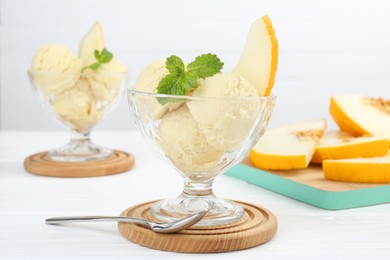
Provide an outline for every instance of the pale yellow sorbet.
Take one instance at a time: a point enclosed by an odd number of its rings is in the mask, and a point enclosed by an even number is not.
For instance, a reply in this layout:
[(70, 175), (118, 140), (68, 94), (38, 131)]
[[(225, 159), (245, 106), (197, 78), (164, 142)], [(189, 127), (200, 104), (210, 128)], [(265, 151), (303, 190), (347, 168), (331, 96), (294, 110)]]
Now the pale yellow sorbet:
[(220, 73), (200, 81), (197, 89), (193, 92), (192, 96), (205, 97), (214, 97), (221, 98), (219, 102), (218, 99), (202, 100), (203, 101), (192, 100), (186, 103), (198, 127), (205, 137), (207, 142), (218, 150), (225, 151), (232, 151), (239, 147), (254, 125), (260, 106), (260, 102), (256, 101), (236, 100), (227, 101), (227, 97), (231, 98), (250, 97), (258, 97), (257, 91), (253, 84), (241, 77), (232, 73)]
[(86, 131), (93, 127), (96, 123), (102, 116), (104, 111), (101, 109), (96, 109), (96, 102), (91, 94), (89, 84), (85, 79), (82, 79), (77, 82), (75, 86), (68, 90), (67, 90), (55, 97), (54, 101), (52, 103), (53, 108), (61, 119), (71, 124), (71, 127), (78, 131)]
[(123, 74), (127, 72), (127, 67), (118, 60), (114, 58), (108, 63), (104, 64), (96, 71), (87, 71), (86, 78), (90, 84), (92, 93), (95, 99), (98, 100), (104, 104), (107, 103), (111, 103), (121, 92), (121, 88), (126, 84)]
[(48, 44), (50, 45), (45, 45), (38, 49), (34, 56), (31, 66), (30, 71), (36, 84), (44, 94), (46, 96), (56, 95), (72, 87), (80, 77), (78, 74), (81, 70), (83, 66), (82, 61), (77, 56), (73, 54), (72, 50), (65, 46), (56, 44)]
[(216, 149), (207, 142), (205, 137), (198, 127), (186, 105), (184, 105), (172, 112), (169, 112), (162, 117), (158, 129), (160, 140), (160, 144), (165, 153), (171, 160), (175, 167), (188, 174), (199, 172), (206, 172), (215, 166), (218, 160), (222, 157), (223, 153), (222, 151)]

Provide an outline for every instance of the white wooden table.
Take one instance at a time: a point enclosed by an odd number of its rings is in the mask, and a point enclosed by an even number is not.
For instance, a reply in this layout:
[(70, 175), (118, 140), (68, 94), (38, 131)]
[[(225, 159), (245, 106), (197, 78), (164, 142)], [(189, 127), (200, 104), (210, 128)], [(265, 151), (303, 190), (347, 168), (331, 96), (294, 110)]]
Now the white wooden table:
[(44, 223), (46, 217), (69, 215), (90, 215), (95, 214), (116, 215), (129, 206), (151, 200), (176, 196), (181, 192), (182, 185), (181, 178), (148, 147), (138, 132), (98, 132), (93, 135), (94, 142), (133, 153), (136, 157), (136, 165), (133, 170), (122, 174), (104, 177), (73, 179), (41, 177), (30, 174), (24, 171), (22, 162), (25, 157), (33, 153), (59, 146), (67, 141), (68, 135), (64, 132), (0, 132), (0, 259), (19, 258), (51, 258), (71, 258), (132, 259), (166, 257), (172, 258), (239, 259), (365, 259), (390, 259), (390, 204), (338, 211), (328, 211), (316, 208), (224, 175), (219, 176), (215, 182), (215, 193), (220, 196), (257, 204), (267, 208), (276, 214), (279, 222), (279, 229), (275, 237), (268, 243), (258, 247), (236, 252), (202, 255), (182, 254), (157, 251), (131, 243), (122, 237), (114, 223), (90, 223), (70, 224), (66, 226), (49, 226)]

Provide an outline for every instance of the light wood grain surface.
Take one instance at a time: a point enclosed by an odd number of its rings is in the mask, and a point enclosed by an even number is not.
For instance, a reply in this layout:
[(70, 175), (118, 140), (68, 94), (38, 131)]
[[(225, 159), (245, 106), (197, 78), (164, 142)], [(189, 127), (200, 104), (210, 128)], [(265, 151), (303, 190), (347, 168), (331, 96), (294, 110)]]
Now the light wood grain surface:
[(33, 175), (25, 172), (23, 168), (23, 159), (30, 154), (62, 145), (68, 140), (68, 134), (64, 132), (8, 132), (2, 131), (0, 138), (0, 259), (16, 258), (23, 259), (92, 259), (155, 259), (163, 257), (167, 259), (329, 259), (390, 259), (390, 204), (337, 211), (329, 211), (316, 208), (224, 175), (216, 177), (214, 188), (216, 195), (263, 206), (273, 212), (278, 219), (278, 231), (271, 241), (259, 247), (246, 250), (227, 253), (197, 255), (172, 253), (153, 250), (131, 243), (120, 235), (116, 223), (91, 223), (69, 224), (65, 226), (49, 226), (44, 223), (45, 218), (57, 216), (82, 215), (118, 215), (125, 209), (133, 205), (152, 200), (176, 196), (182, 191), (182, 178), (155, 155), (146, 144), (138, 132), (97, 132), (91, 136), (96, 143), (132, 153), (137, 159), (137, 163), (131, 172), (116, 175), (92, 178), (71, 179), (65, 178), (51, 178)]

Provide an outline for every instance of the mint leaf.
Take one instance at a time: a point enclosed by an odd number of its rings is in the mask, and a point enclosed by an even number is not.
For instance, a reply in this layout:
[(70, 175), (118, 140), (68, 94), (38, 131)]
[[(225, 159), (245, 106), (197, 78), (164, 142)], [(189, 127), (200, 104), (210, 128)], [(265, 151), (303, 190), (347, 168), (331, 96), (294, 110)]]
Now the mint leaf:
[(185, 70), (185, 66), (182, 60), (182, 59), (177, 56), (173, 55), (172, 55), (166, 59), (166, 67), (170, 73), (171, 74), (180, 75), (184, 74)]
[(221, 70), (224, 64), (225, 63), (221, 62), (217, 55), (208, 53), (209, 54), (204, 54), (197, 57), (196, 57), (195, 61), (192, 62), (187, 65), (187, 70), (195, 72), (200, 78), (204, 78), (212, 76), (217, 73)]
[(158, 85), (157, 89), (157, 93), (164, 94), (171, 94), (176, 95), (176, 93), (180, 93), (184, 92), (181, 85), (181, 77), (177, 77), (177, 75), (173, 74), (168, 74), (168, 75), (161, 79)]
[[(192, 73), (184, 73), (179, 77), (173, 74), (169, 74), (160, 81), (157, 89), (157, 93), (160, 93), (174, 95), (186, 95), (192, 87), (193, 88), (196, 84), (198, 78), (196, 74)], [(163, 105), (170, 102), (177, 102), (181, 100), (177, 98), (170, 98), (160, 97), (156, 99), (160, 102), (159, 103)]]
[(83, 72), (87, 69), (96, 70), (101, 67), (102, 64), (107, 63), (111, 61), (114, 55), (105, 48), (100, 52), (97, 50), (94, 51), (94, 56), (97, 61), (97, 62), (91, 64), (82, 68), (81, 72)]
[(101, 65), (101, 63), (94, 63), (90, 65), (89, 68), (93, 70), (97, 70)]
[[(177, 56), (172, 55), (166, 59), (166, 67), (169, 72), (169, 74), (160, 80), (157, 89), (157, 94), (185, 95), (193, 88), (197, 85), (198, 79), (207, 77), (212, 76), (219, 72), (222, 68), (224, 64), (216, 55), (212, 54), (203, 54), (203, 55), (196, 57), (195, 61), (191, 62), (186, 69), (182, 59)], [(163, 105), (170, 102), (176, 102), (181, 100), (174, 98), (164, 98), (160, 97), (156, 99)]]
[(96, 50), (95, 49), (94, 54), (95, 59), (99, 61), (100, 60), (100, 56), (101, 56), (98, 50)]
[(110, 52), (105, 48), (104, 48), (101, 53), (100, 55), (100, 59), (97, 60), (101, 62), (102, 63), (107, 63), (113, 58), (113, 54)]

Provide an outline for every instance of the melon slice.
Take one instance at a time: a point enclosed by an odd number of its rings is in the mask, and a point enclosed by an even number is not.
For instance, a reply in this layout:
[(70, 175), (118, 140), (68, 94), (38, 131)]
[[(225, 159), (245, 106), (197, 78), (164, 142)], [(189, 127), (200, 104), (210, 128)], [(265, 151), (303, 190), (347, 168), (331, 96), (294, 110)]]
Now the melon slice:
[(334, 130), (336, 131), (327, 131), (320, 140), (316, 148), (316, 150), (311, 161), (313, 163), (322, 163), (323, 160), (328, 159), (342, 159), (364, 157), (374, 157), (383, 156), (387, 154), (389, 149), (389, 141), (387, 138), (373, 137), (354, 137), (350, 134), (346, 132), (340, 131)]
[(325, 177), (330, 180), (346, 182), (367, 183), (390, 183), (390, 153), (383, 157), (365, 158), (343, 159), (339, 160), (324, 160), (323, 165), (323, 169)]
[(298, 169), (307, 167), (315, 151), (316, 146), (319, 140), (326, 128), (326, 120), (324, 119), (307, 121), (284, 126), (267, 131), (264, 135), (251, 151), (249, 157), (254, 166), (264, 169), (280, 170), (289, 169)]
[(355, 136), (370, 135), (388, 138), (390, 141), (390, 100), (385, 100), (381, 98), (373, 98), (365, 96), (355, 95), (344, 95), (340, 96), (332, 96), (330, 103), (330, 112), (335, 122), (339, 125), (340, 129), (349, 133)]
[(268, 96), (271, 92), (272, 86), (273, 88), (278, 62), (278, 42), (271, 21), (267, 15), (256, 21), (251, 26), (246, 43), (238, 63), (234, 69), (233, 73), (240, 75), (253, 84), (257, 89), (260, 96)]
[(103, 34), (102, 27), (99, 21), (97, 21), (92, 27), (85, 35), (82, 39), (79, 44), (78, 56), (82, 60), (84, 65), (89, 65), (95, 62), (96, 60), (94, 56), (94, 54), (95, 50), (102, 51), (105, 47), (105, 43)]

